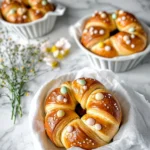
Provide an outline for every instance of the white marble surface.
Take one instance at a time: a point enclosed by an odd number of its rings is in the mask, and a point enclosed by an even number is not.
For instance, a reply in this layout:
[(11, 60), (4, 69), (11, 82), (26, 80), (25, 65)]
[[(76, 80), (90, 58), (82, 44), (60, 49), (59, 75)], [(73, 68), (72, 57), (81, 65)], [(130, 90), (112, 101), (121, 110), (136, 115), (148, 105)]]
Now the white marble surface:
[[(11, 107), (9, 101), (3, 98), (0, 99), (0, 150), (34, 150), (31, 136), (29, 126), (28, 116), (30, 108), (30, 104), (34, 95), (39, 88), (44, 82), (48, 81), (53, 78), (65, 73), (83, 68), (83, 67), (90, 66), (90, 62), (88, 60), (86, 56), (77, 46), (71, 38), (68, 31), (68, 27), (79, 19), (85, 15), (92, 13), (95, 10), (114, 10), (120, 8), (133, 12), (139, 17), (146, 21), (150, 25), (150, 16), (149, 18), (150, 10), (150, 1), (148, 0), (107, 0), (58, 0), (62, 3), (69, 7), (70, 7), (67, 11), (65, 15), (57, 20), (56, 25), (54, 29), (50, 35), (50, 39), (53, 41), (63, 36), (70, 39), (72, 43), (72, 49), (71, 53), (61, 64), (61, 68), (53, 71), (49, 71), (43, 75), (39, 76), (34, 80), (30, 82), (27, 86), (31, 89), (32, 93), (28, 97), (24, 97), (22, 101), (23, 109), (23, 117), (17, 121), (16, 125), (13, 125), (13, 123), (10, 119), (11, 113)], [(139, 66), (132, 70), (124, 73), (118, 73), (118, 76), (137, 91), (145, 95), (146, 99), (150, 101), (150, 91), (149, 93), (150, 87), (150, 54)]]

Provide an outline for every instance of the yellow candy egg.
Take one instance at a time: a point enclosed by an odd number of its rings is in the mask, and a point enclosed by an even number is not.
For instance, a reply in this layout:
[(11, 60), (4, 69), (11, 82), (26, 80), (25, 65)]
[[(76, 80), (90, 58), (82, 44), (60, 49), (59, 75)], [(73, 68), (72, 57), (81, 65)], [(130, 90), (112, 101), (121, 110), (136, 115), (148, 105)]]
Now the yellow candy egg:
[(104, 47), (104, 43), (103, 42), (99, 42), (99, 47), (102, 48)]

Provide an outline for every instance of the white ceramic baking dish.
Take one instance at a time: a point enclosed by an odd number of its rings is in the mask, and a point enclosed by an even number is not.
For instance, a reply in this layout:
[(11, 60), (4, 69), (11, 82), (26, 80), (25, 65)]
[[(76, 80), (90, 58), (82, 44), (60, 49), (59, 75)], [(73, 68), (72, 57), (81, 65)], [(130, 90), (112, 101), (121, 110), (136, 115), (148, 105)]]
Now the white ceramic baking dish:
[(54, 12), (50, 12), (46, 13), (47, 14), (43, 17), (35, 21), (28, 23), (18, 24), (10, 23), (6, 21), (1, 17), (0, 18), (0, 23), (5, 26), (8, 30), (14, 31), (15, 34), (17, 34), (23, 38), (31, 39), (36, 38), (42, 37), (43, 36), (49, 33), (53, 28), (54, 27), (57, 16), (62, 16), (64, 13), (66, 9), (65, 7), (59, 4), (55, 4), (56, 8)]
[(107, 69), (111, 70), (115, 72), (124, 72), (133, 68), (137, 66), (144, 58), (150, 51), (150, 30), (148, 26), (144, 23), (140, 21), (146, 32), (148, 36), (148, 41), (147, 46), (145, 50), (141, 52), (127, 56), (119, 56), (112, 58), (107, 58), (99, 56), (93, 53), (84, 47), (80, 42), (80, 38), (82, 33), (83, 27), (84, 22), (90, 17), (88, 16), (83, 18), (76, 23), (70, 27), (70, 33), (72, 37), (73, 37), (77, 44), (80, 48), (81, 49), (86, 53), (89, 59), (93, 66), (99, 69)]

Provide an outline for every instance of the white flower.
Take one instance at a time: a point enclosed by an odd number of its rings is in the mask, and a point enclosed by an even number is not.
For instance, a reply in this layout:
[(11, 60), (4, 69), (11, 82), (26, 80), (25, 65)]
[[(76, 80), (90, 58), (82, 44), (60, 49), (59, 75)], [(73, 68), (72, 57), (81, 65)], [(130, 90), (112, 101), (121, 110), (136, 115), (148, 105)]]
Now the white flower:
[(47, 65), (53, 67), (51, 68), (56, 68), (58, 65), (58, 61), (51, 55), (48, 55), (42, 59), (46, 62)]
[(58, 57), (58, 56), (60, 52), (58, 49), (57, 51), (53, 52), (53, 55), (55, 58)]
[(57, 60), (53, 57), (54, 56), (48, 55), (44, 57), (43, 60), (44, 61), (47, 63), (51, 63)]
[(66, 38), (61, 38), (60, 40), (55, 43), (55, 46), (62, 49), (63, 50), (70, 49), (71, 48), (71, 44), (69, 42)]
[(46, 51), (47, 53), (47, 48), (50, 48), (51, 46), (50, 42), (48, 41), (44, 42), (41, 46), (41, 52), (45, 53)]

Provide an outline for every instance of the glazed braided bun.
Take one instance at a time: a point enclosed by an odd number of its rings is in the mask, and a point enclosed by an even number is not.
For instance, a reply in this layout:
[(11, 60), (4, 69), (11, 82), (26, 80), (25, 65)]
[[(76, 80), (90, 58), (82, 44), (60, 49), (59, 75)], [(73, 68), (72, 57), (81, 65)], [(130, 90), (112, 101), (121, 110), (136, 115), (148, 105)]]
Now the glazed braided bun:
[(76, 147), (80, 147), (87, 150), (99, 147), (109, 143), (117, 132), (119, 128), (121, 122), (122, 114), (120, 106), (118, 102), (106, 88), (99, 81), (89, 78), (81, 78), (71, 82), (69, 81), (64, 83), (59, 87), (55, 89), (47, 96), (45, 104), (45, 110), (46, 114), (45, 119), (45, 127), (47, 134), (52, 142), (58, 147), (62, 147), (69, 148), (74, 146)]
[(47, 13), (55, 10), (55, 8), (53, 4), (47, 2), (47, 0), (4, 0), (2, 3), (1, 8), (1, 12), (4, 19), (9, 22), (14, 23), (25, 23), (34, 21), (41, 18)]
[(135, 17), (135, 16), (130, 13), (126, 12), (122, 10), (119, 10), (114, 13), (110, 14), (106, 12), (95, 12), (95, 14), (85, 22), (82, 35), (81, 37), (81, 41), (82, 45), (94, 53), (101, 56), (110, 58), (118, 56), (122, 56), (129, 55), (135, 53), (140, 52), (144, 50), (147, 44), (147, 36), (143, 28), (139, 22)]

